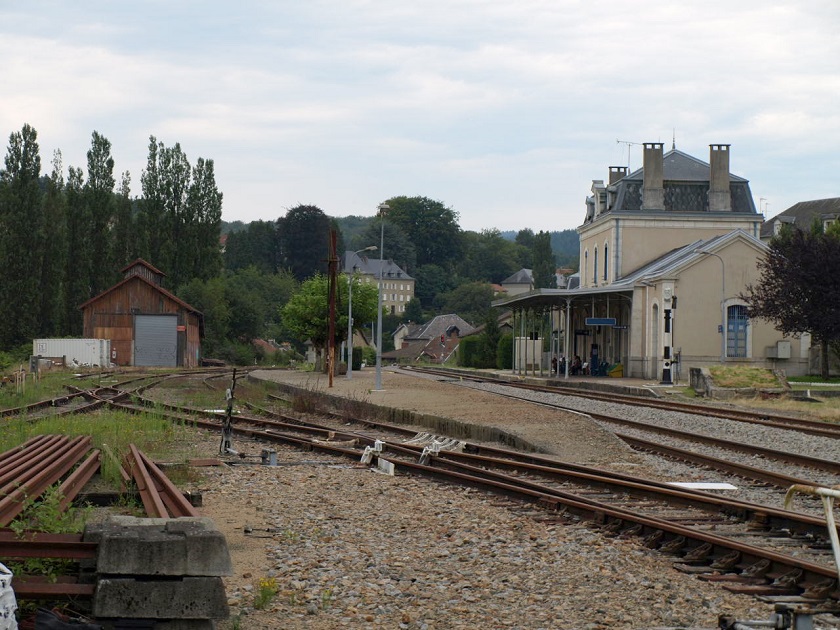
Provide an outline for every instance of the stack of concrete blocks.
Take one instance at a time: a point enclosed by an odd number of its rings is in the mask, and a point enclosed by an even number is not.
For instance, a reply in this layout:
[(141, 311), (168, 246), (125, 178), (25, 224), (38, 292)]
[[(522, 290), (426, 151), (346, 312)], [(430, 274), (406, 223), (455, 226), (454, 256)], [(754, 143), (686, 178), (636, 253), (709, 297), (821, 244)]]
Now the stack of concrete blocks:
[(97, 582), (92, 611), (97, 621), (115, 628), (124, 627), (125, 620), (138, 620), (129, 627), (142, 627), (157, 630), (213, 630), (217, 621), (230, 615), (221, 576), (232, 574), (232, 564), (224, 536), (214, 526), (209, 518), (158, 519), (115, 516), (101, 523), (87, 526), (83, 540), (98, 543), (96, 566)]

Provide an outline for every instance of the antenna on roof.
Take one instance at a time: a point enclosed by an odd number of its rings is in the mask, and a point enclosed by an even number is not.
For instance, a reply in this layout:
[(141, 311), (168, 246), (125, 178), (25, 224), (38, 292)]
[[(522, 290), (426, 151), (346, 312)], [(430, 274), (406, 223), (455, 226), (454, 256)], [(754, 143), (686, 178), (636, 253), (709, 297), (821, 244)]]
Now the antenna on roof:
[(674, 150), (676, 149), (675, 140), (675, 128), (673, 129), (672, 142), (672, 150)]
[(630, 169), (630, 150), (631, 146), (641, 146), (643, 143), (634, 142), (630, 141), (624, 141), (616, 139), (617, 144), (623, 144), (627, 146), (627, 164), (628, 172)]

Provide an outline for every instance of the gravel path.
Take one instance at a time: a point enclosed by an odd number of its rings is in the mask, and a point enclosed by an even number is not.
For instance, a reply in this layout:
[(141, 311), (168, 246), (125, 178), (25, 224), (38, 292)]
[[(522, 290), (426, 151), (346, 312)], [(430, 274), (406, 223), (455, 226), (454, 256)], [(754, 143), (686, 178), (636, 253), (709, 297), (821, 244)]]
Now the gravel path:
[[(233, 617), (219, 629), (394, 628), (409, 630), (512, 628), (523, 629), (716, 628), (719, 613), (734, 614), (743, 619), (768, 619), (773, 605), (732, 593), (674, 570), (669, 559), (632, 541), (607, 538), (586, 525), (553, 523), (543, 511), (531, 511), (477, 490), (452, 487), (409, 475), (386, 476), (345, 460), (279, 447), (277, 467), (241, 466), (205, 470), (202, 513), (212, 518), (227, 537), (237, 573), (225, 581)], [(657, 471), (653, 459), (632, 451), (591, 420), (447, 384), (384, 372), (384, 392), (371, 392), (373, 372), (354, 373), (352, 382), (336, 378), (333, 393), (443, 415), (473, 422), (488, 422), (510, 429), (560, 458), (637, 471), (642, 477)], [(314, 375), (271, 371), (256, 376), (305, 383), (310, 389), (327, 389)], [(278, 593), (263, 610), (253, 607), (260, 580), (274, 580)], [(236, 448), (256, 455), (262, 446), (237, 440)], [(206, 436), (208, 452), (218, 448), (218, 436)]]

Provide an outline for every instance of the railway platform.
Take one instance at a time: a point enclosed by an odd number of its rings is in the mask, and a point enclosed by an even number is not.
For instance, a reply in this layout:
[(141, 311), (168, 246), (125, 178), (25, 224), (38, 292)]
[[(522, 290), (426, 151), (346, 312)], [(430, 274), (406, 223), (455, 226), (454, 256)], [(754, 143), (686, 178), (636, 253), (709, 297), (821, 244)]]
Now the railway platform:
[(687, 379), (671, 384), (664, 384), (651, 379), (627, 378), (621, 377), (617, 378), (586, 375), (565, 376), (522, 374), (518, 374), (508, 370), (496, 370), (492, 369), (482, 370), (464, 370), (457, 368), (443, 368), (444, 370), (463, 375), (479, 373), (483, 376), (497, 379), (500, 383), (505, 382), (529, 383), (567, 388), (641, 396), (663, 397), (671, 393), (676, 393), (689, 385)]

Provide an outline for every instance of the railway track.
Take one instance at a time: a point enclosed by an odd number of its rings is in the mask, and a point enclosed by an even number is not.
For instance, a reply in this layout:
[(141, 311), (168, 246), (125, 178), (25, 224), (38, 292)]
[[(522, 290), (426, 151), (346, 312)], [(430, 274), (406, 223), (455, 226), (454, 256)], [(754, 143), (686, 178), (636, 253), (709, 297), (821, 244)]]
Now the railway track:
[[(307, 422), (281, 413), (278, 419), (239, 414), (233, 433), (267, 443), (279, 443), (355, 459), (382, 460), (394, 465), (398, 472), (432, 477), (487, 489), (516, 499), (526, 510), (535, 504), (545, 509), (545, 517), (561, 520), (587, 520), (599, 524), (608, 535), (637, 536), (644, 545), (675, 556), (675, 563), (685, 572), (700, 573), (713, 580), (725, 575), (727, 589), (743, 593), (805, 596), (809, 600), (833, 601), (840, 593), (836, 592), (836, 577), (825, 520), (765, 506), (727, 499), (713, 494), (691, 491), (593, 468), (566, 465), (547, 458), (469, 444), (459, 444), (456, 452), (428, 447), (441, 440), (426, 436), (425, 442), (397, 427), (367, 423), (364, 430), (352, 431)], [(222, 415), (180, 406), (158, 407), (158, 411), (177, 420), (221, 432)], [(138, 412), (151, 404), (151, 400), (135, 405)], [(390, 431), (390, 439), (380, 432)], [(124, 403), (113, 403), (126, 410)]]
[(707, 416), (777, 428), (790, 429), (819, 436), (840, 438), (840, 425), (816, 420), (811, 420), (763, 411), (756, 412), (747, 410), (689, 403), (671, 400), (664, 400), (654, 397), (635, 396), (611, 392), (606, 393), (569, 387), (565, 387), (561, 384), (549, 384), (542, 385), (512, 381), (507, 381), (476, 375), (466, 374), (462, 371), (423, 367), (405, 367), (403, 371), (438, 376), (444, 378), (477, 383), (492, 383), (526, 391), (550, 393), (620, 404)]
[[(840, 599), (825, 520), (772, 507), (731, 500), (714, 494), (691, 491), (590, 467), (563, 464), (541, 456), (415, 434), (402, 428), (355, 418), (355, 431), (334, 426), (307, 422), (295, 416), (253, 405), (254, 414), (237, 414), (233, 433), (268, 444), (281, 444), (394, 466), (399, 473), (426, 476), (478, 487), (511, 497), (527, 512), (539, 505), (541, 518), (569, 521), (587, 520), (600, 526), (607, 535), (638, 538), (642, 545), (674, 556), (675, 565), (681, 570), (723, 583), (731, 590), (744, 593), (796, 596), (831, 607)], [(137, 413), (153, 411), (177, 421), (220, 432), (226, 414), (155, 402), (135, 392), (130, 401), (116, 387), (88, 395), (111, 407)], [(778, 485), (807, 484), (807, 480), (791, 477), (777, 481)], [(346, 425), (349, 419), (342, 415), (339, 422)]]

